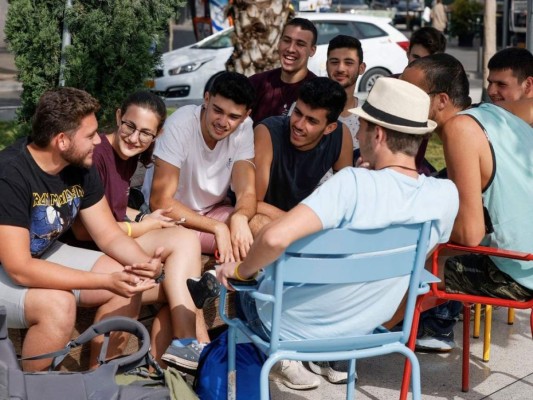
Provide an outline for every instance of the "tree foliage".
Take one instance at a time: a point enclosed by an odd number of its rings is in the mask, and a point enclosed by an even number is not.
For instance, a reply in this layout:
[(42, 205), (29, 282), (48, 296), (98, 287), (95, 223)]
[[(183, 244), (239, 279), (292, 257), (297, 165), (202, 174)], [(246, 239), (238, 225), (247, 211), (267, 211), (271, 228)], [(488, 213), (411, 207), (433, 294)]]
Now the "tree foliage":
[(455, 0), (452, 6), (452, 13), (450, 23), (450, 34), (453, 36), (458, 36), (471, 34), (475, 34), (476, 24), (476, 18), (480, 16), (483, 10), (483, 5), (476, 0)]
[(185, 4), (185, 0), (72, 0), (72, 8), (65, 10), (65, 0), (11, 0), (7, 16), (5, 31), (8, 46), (15, 56), (15, 63), (19, 73), (19, 80), (23, 83), (22, 106), (18, 113), (19, 121), (26, 124), (33, 114), (40, 95), (46, 90), (58, 86), (60, 67), (63, 24), (67, 24), (72, 37), (72, 44), (66, 50), (65, 85), (86, 90), (100, 101), (102, 108), (99, 118), (102, 125), (110, 125), (114, 120), (114, 111), (128, 94), (142, 87), (146, 78), (150, 77), (160, 60), (160, 53), (155, 45), (165, 34), (169, 18), (176, 17), (179, 10)]

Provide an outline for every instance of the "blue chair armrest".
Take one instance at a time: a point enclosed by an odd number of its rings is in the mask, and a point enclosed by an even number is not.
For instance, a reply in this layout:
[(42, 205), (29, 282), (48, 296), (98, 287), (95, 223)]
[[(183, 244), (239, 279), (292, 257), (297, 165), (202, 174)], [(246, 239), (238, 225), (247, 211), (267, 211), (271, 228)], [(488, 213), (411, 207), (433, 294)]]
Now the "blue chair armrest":
[(438, 283), (442, 280), (427, 270), (425, 269), (424, 268), (421, 272), (420, 277), (420, 282), (429, 284), (432, 283)]
[(428, 271), (424, 269), (421, 272), (420, 278), (420, 282), (419, 286), (418, 291), (417, 290), (418, 295), (424, 294), (429, 292), (430, 288), (429, 284), (433, 283), (437, 283), (441, 281), (439, 278)]
[(234, 282), (231, 282), (231, 286), (238, 292), (251, 291), (256, 291), (258, 288), (258, 284), (256, 281), (254, 285), (246, 284), (248, 285), (241, 285)]

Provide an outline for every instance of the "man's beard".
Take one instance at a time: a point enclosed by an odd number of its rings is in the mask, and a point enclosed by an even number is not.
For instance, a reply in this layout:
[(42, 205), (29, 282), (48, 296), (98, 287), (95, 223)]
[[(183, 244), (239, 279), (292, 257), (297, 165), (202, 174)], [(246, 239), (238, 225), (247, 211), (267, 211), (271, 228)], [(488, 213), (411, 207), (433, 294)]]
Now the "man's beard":
[(91, 167), (92, 163), (92, 159), (87, 160), (87, 157), (93, 151), (91, 150), (82, 155), (75, 146), (71, 145), (62, 155), (63, 159), (69, 163), (70, 165), (78, 167), (87, 168)]

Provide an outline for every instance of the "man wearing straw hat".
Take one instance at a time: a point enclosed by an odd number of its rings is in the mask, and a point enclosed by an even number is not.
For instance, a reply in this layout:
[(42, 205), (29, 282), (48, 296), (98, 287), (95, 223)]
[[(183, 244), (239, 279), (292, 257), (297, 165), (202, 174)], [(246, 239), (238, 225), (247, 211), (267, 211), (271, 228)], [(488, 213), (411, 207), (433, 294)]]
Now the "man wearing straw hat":
[[(419, 175), (415, 166), (415, 156), (422, 140), (436, 128), (436, 123), (428, 119), (430, 99), (426, 93), (413, 85), (395, 78), (380, 78), (370, 92), (365, 105), (349, 110), (359, 116), (361, 123), (358, 135), (361, 151), (361, 164), (368, 168), (344, 168), (289, 212), (263, 229), (256, 238), (246, 259), (239, 263), (224, 263), (217, 271), (217, 279), (230, 289), (227, 279), (248, 279), (277, 259), (292, 242), (323, 229), (346, 227), (361, 229), (371, 229), (397, 224), (407, 224), (433, 220), (428, 251), (438, 244), (448, 240), (458, 208), (458, 193), (452, 181)], [(288, 340), (310, 337), (320, 339), (337, 336), (368, 333), (393, 317), (407, 290), (408, 278), (403, 277), (389, 280), (362, 284), (348, 284), (335, 287), (318, 285), (291, 287), (285, 290), (283, 306), (283, 319), (280, 330), (281, 338)], [(257, 321), (257, 335), (267, 336), (271, 326), (270, 316), (261, 303), (241, 298), (241, 306), (246, 319)], [(267, 281), (260, 281), (260, 292), (269, 286)], [(307, 315), (315, 315), (311, 321)]]

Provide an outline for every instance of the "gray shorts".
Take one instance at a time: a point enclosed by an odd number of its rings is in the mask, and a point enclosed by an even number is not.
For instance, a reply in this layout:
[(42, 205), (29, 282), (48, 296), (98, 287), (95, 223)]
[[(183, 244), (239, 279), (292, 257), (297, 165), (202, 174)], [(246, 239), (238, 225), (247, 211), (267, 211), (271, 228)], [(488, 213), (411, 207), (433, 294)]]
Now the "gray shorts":
[[(25, 298), (28, 288), (15, 284), (7, 274), (0, 263), (0, 304), (5, 306), (7, 310), (7, 320), (8, 328), (12, 328), (19, 329), (28, 327), (25, 317), (24, 306)], [(103, 254), (102, 252), (73, 247), (56, 241), (43, 255), (41, 259), (63, 265), (77, 270), (90, 271), (96, 262)], [(80, 290), (73, 290), (77, 303), (79, 303)]]

